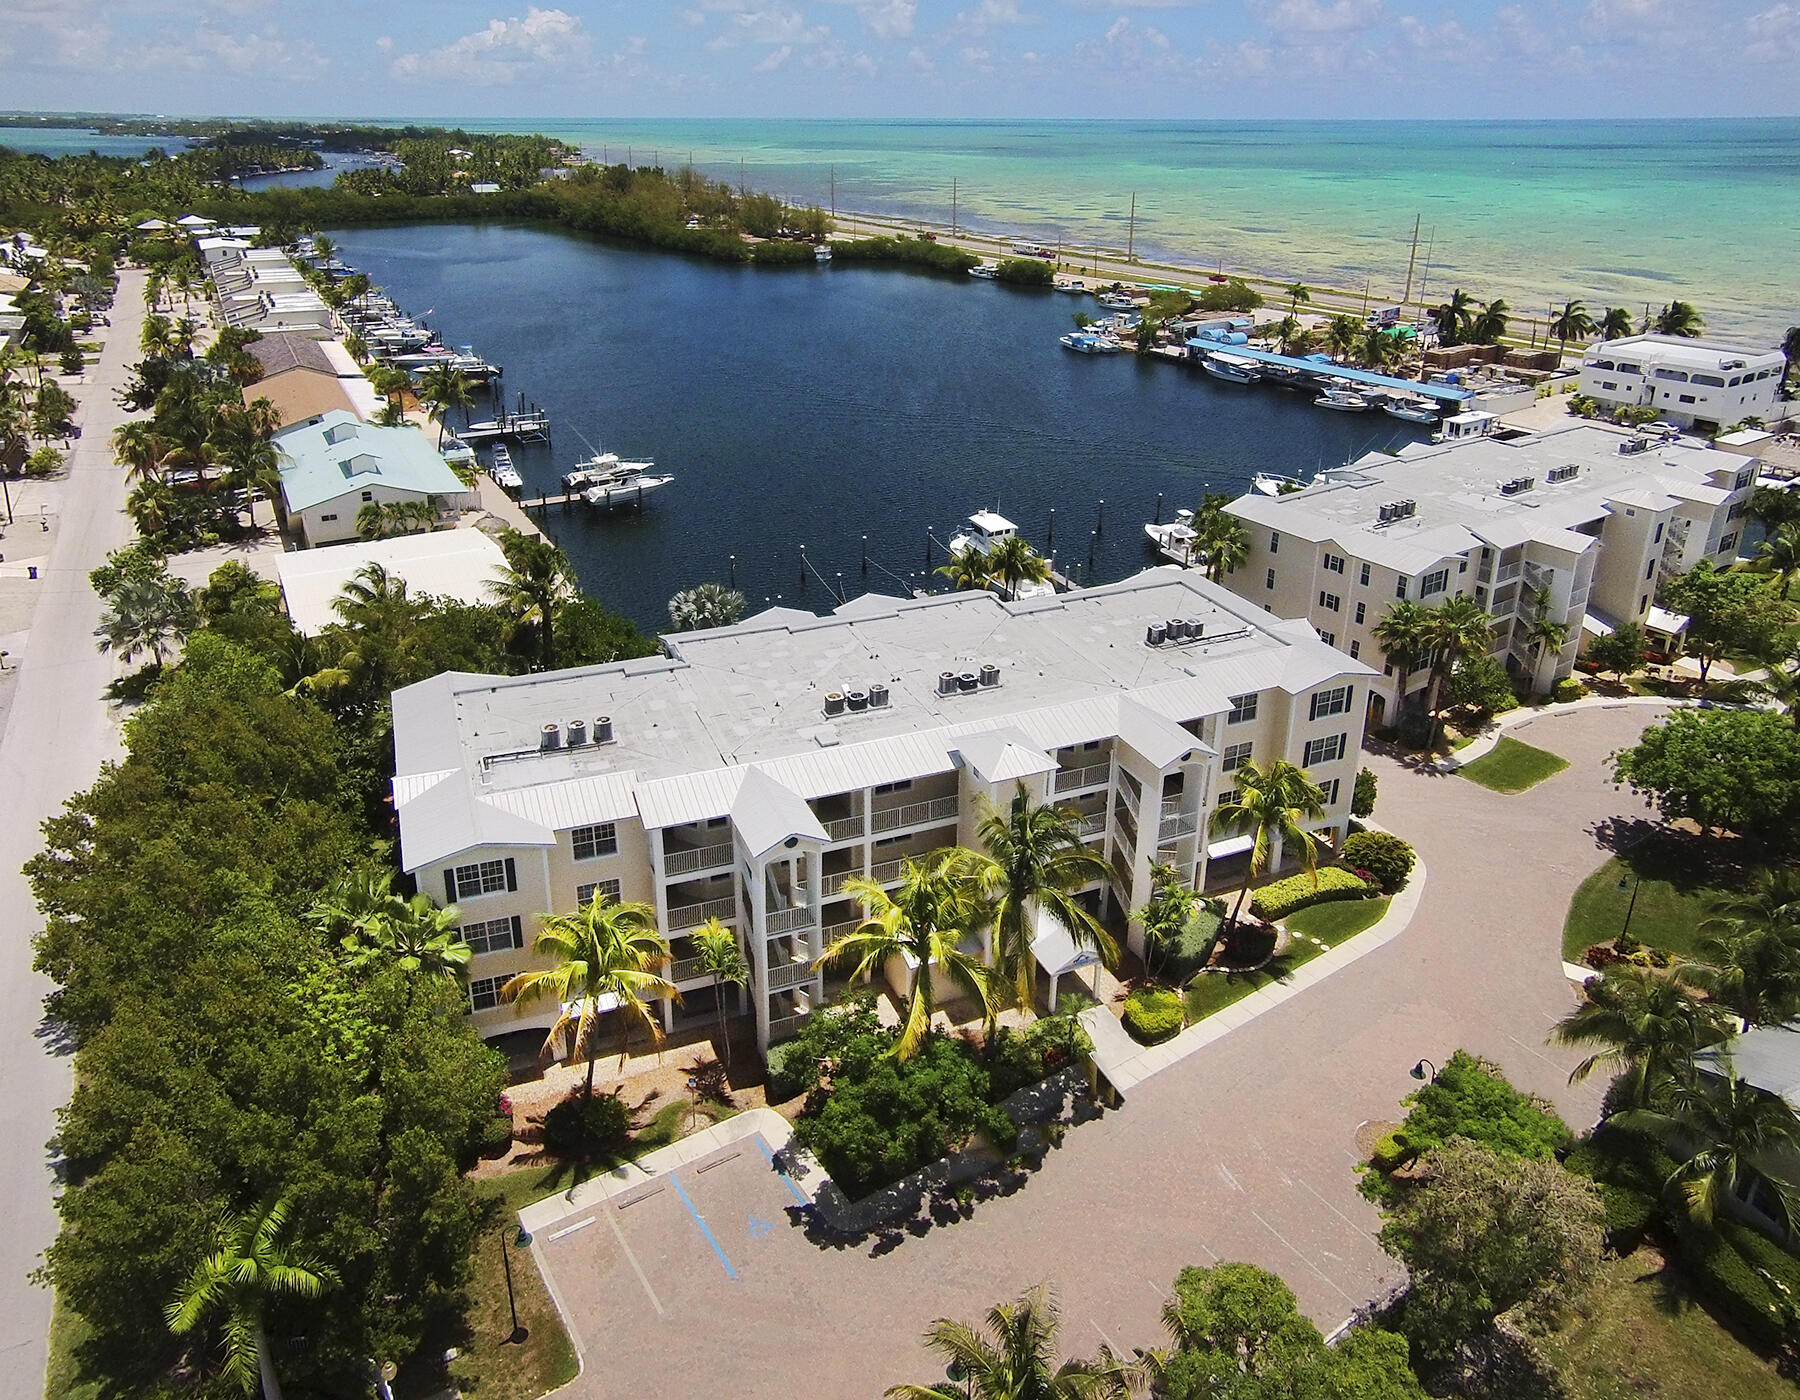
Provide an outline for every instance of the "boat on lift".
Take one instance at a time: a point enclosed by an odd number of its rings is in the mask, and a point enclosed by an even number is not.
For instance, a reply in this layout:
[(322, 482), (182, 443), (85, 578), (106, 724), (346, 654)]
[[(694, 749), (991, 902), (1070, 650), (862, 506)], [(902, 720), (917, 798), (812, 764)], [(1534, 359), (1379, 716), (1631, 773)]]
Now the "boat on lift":
[(591, 480), (581, 491), (582, 497), (589, 505), (604, 508), (636, 504), (641, 505), (644, 495), (673, 481), (673, 475), (651, 475), (646, 469), (652, 464), (639, 462), (618, 462), (614, 467)]
[(1431, 426), (1437, 425), (1439, 421), (1439, 409), (1433, 401), (1423, 398), (1399, 395), (1388, 398), (1381, 406), (1386, 414), (1405, 421)]
[(653, 460), (627, 460), (612, 452), (596, 452), (591, 456), (578, 462), (574, 468), (562, 476), (563, 487), (571, 491), (582, 491), (589, 487), (616, 477), (625, 469), (631, 469), (641, 474), (655, 469)]
[(1194, 527), (1194, 511), (1180, 508), (1174, 521), (1164, 524), (1145, 524), (1144, 530), (1152, 546), (1163, 557), (1183, 567), (1193, 566), (1197, 559), (1198, 534)]
[[(948, 541), (948, 552), (955, 558), (960, 558), (972, 552), (989, 556), (1006, 541), (1017, 536), (1017, 528), (1014, 523), (994, 511), (980, 510), (968, 517), (967, 526)], [(1040, 582), (1023, 582), (1014, 593), (1005, 593), (1014, 601), (1029, 598), (1055, 595), (1055, 582), (1051, 579)]]
[(440, 449), (440, 454), (447, 465), (453, 468), (471, 466), (475, 465), (476, 455), (473, 448), (456, 436), (452, 435), (446, 438)]
[(1256, 362), (1246, 357), (1220, 352), (1210, 352), (1202, 359), (1202, 368), (1211, 376), (1231, 383), (1250, 384), (1258, 382), (1262, 376), (1261, 368)]
[(508, 447), (503, 443), (497, 443), (493, 449), (488, 470), (490, 476), (501, 489), (510, 493), (523, 490), (524, 480), (513, 465)]
[(1373, 406), (1368, 397), (1352, 389), (1333, 387), (1324, 390), (1315, 401), (1316, 406), (1342, 412), (1368, 412)]

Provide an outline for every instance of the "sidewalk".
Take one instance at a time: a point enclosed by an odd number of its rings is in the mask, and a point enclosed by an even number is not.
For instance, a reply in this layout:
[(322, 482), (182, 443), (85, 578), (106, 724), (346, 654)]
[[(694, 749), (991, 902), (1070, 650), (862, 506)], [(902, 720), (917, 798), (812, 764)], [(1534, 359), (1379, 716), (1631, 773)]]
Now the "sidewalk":
[(1687, 697), (1635, 696), (1586, 696), (1579, 700), (1532, 707), (1524, 706), (1495, 717), (1478, 737), (1456, 752), (1436, 761), (1435, 765), (1441, 772), (1452, 773), (1492, 751), (1508, 730), (1526, 725), (1533, 721), (1587, 709), (1620, 709), (1630, 706), (1658, 706), (1669, 708), (1719, 707), (1716, 703)]

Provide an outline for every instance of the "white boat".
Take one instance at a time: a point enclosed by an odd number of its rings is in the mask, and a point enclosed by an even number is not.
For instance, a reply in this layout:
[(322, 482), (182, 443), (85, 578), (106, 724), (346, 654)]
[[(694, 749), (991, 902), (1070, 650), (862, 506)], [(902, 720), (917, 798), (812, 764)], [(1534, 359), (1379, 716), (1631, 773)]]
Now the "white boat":
[[(972, 551), (988, 555), (1004, 541), (1016, 536), (1017, 529), (1013, 522), (991, 511), (981, 510), (968, 517), (968, 525), (949, 540), (948, 549), (952, 556), (959, 558)], [(1052, 596), (1055, 592), (1054, 581), (1023, 583), (1014, 596), (1014, 600), (1043, 596)]]
[(1260, 366), (1249, 358), (1218, 352), (1206, 354), (1201, 367), (1213, 377), (1230, 382), (1245, 384), (1256, 383), (1262, 376)]
[(577, 463), (576, 467), (562, 477), (563, 486), (570, 491), (578, 491), (616, 478), (626, 471), (633, 471), (640, 474), (654, 469), (654, 462), (650, 460), (630, 461), (623, 459), (616, 453), (601, 452)]
[(1144, 530), (1153, 547), (1165, 558), (1184, 567), (1191, 566), (1195, 561), (1195, 546), (1198, 538), (1193, 526), (1194, 512), (1187, 509), (1177, 510), (1175, 520), (1166, 524), (1145, 524)]
[(1278, 474), (1259, 472), (1253, 477), (1252, 488), (1255, 492), (1268, 496), (1277, 497), (1305, 489), (1306, 484), (1295, 478)]
[(590, 483), (581, 492), (583, 498), (589, 505), (605, 508), (641, 503), (644, 495), (673, 481), (672, 475), (651, 476), (644, 469), (648, 463), (622, 462), (610, 473)]
[(1098, 299), (1101, 306), (1111, 309), (1128, 311), (1137, 309), (1138, 303), (1133, 297), (1123, 292), (1109, 292), (1099, 294)]
[(524, 483), (522, 478), (512, 463), (508, 448), (502, 443), (494, 447), (488, 470), (490, 476), (500, 488), (511, 493), (522, 490)]
[(475, 450), (460, 439), (453, 435), (446, 438), (440, 450), (440, 454), (447, 465), (454, 467), (472, 465), (475, 461)]
[(815, 260), (820, 263), (829, 263), (832, 259), (832, 250), (828, 244), (819, 244), (815, 250)]
[(1121, 344), (1111, 336), (1084, 331), (1073, 331), (1059, 338), (1062, 345), (1079, 353), (1090, 354), (1107, 354), (1118, 353), (1122, 348)]
[(968, 274), (973, 277), (989, 280), (997, 279), (998, 271), (996, 267), (983, 264), (979, 264), (968, 269)]
[(1426, 398), (1394, 397), (1385, 401), (1382, 406), (1386, 414), (1406, 421), (1433, 426), (1439, 422), (1439, 415), (1436, 404)]
[(1341, 388), (1326, 388), (1314, 402), (1319, 407), (1346, 412), (1367, 412), (1372, 406), (1370, 400), (1362, 394), (1353, 390)]
[(1062, 293), (1085, 294), (1087, 290), (1085, 283), (1079, 279), (1071, 279), (1066, 281), (1062, 281), (1054, 283), (1054, 289)]

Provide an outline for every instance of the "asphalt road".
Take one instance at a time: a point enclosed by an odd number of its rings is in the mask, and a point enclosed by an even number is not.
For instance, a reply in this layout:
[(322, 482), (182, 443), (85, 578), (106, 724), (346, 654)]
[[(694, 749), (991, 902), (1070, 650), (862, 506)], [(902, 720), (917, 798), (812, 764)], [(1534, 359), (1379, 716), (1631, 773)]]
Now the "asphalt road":
[(125, 271), (100, 360), (74, 388), (82, 431), (53, 505), (60, 522), (26, 643), (7, 659), (20, 670), (0, 747), (0, 789), (7, 812), (0, 826), (0, 958), (0, 1190), (9, 1206), (0, 1216), (0, 1355), (4, 1358), (6, 1394), (42, 1395), (52, 1296), (27, 1279), (56, 1233), (54, 1117), (70, 1093), (72, 1062), (44, 1021), (42, 1001), (52, 984), (31, 970), (31, 941), (43, 925), (20, 868), (40, 847), (40, 827), (118, 751), (118, 722), (103, 693), (118, 671), (113, 660), (96, 652), (93, 636), (102, 608), (87, 582), (89, 570), (132, 538), (132, 525), (121, 509), (126, 488), (108, 447), (111, 430), (126, 418), (114, 398), (135, 359), (143, 314), (143, 272)]

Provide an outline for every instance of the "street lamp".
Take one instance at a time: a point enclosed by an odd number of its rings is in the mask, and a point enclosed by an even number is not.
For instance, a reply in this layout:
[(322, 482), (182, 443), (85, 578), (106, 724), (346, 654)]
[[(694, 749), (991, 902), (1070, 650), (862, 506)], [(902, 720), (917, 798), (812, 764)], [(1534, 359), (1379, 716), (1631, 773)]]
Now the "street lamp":
[[(1620, 938), (1625, 938), (1628, 934), (1630, 924), (1641, 884), (1641, 872), (1634, 870), (1629, 880), (1631, 895)], [(1622, 893), (1627, 889), (1628, 877), (1622, 874), (1617, 885), (1617, 890)]]
[[(512, 1328), (505, 1341), (509, 1343), (523, 1343), (529, 1335), (529, 1331), (520, 1325), (517, 1317), (515, 1292), (510, 1262), (510, 1254), (503, 1230), (499, 1236)], [(529, 1237), (522, 1229), (519, 1233), (519, 1242), (522, 1246)]]
[(1437, 1069), (1429, 1060), (1421, 1059), (1409, 1072), (1414, 1080), (1434, 1082), (1437, 1076)]

